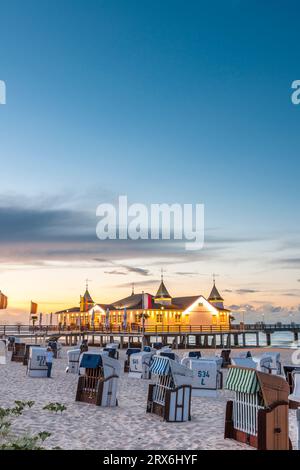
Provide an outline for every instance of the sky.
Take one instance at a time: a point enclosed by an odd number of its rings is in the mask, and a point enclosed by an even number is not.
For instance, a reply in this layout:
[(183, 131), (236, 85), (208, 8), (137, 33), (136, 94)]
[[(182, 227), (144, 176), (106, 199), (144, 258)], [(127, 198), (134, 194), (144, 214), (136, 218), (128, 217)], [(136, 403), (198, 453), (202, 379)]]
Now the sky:
[[(123, 0), (0, 0), (0, 79), (6, 82), (7, 101), (0, 109), (0, 289), (9, 297), (9, 309), (1, 314), (1, 322), (28, 317), (30, 300), (36, 301), (44, 315), (78, 303), (88, 278), (91, 296), (98, 302), (110, 302), (130, 294), (132, 281), (136, 291), (157, 291), (162, 267), (166, 284), (172, 295), (208, 295), (212, 286), (212, 273), (216, 273), (216, 283), (228, 306), (238, 312), (245, 309), (249, 319), (259, 320), (300, 319), (299, 162), (300, 107), (291, 103), (291, 83), (300, 78), (299, 23), (300, 4), (296, 1), (244, 1)], [(129, 203), (202, 203), (205, 207), (205, 245), (199, 252), (186, 252), (183, 243), (168, 241), (99, 241), (96, 236), (96, 209), (99, 203), (116, 203), (119, 195), (127, 195)]]

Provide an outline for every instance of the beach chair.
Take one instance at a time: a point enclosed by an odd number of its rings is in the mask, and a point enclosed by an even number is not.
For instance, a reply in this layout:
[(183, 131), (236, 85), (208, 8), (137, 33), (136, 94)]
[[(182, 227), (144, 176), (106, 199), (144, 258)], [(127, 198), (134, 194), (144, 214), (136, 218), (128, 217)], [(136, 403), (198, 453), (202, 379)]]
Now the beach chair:
[(26, 349), (26, 344), (24, 343), (20, 343), (14, 342), (12, 355), (11, 357), (11, 361), (17, 362), (21, 362), (23, 363), (25, 355)]
[(221, 357), (223, 361), (222, 367), (225, 368), (227, 368), (231, 363), (230, 355), (231, 351), (230, 349), (225, 349), (221, 351)]
[(126, 352), (126, 356), (127, 356), (124, 363), (124, 373), (128, 373), (129, 372), (130, 364), (130, 355), (133, 354), (141, 352), (141, 348), (128, 348)]
[(261, 450), (288, 450), (291, 446), (288, 433), (288, 400), (289, 388), (287, 382), (281, 377), (261, 372), (253, 369), (230, 366), (226, 382), (226, 388), (234, 393), (234, 399), (227, 402), (225, 422), (225, 430), (224, 437), (233, 439), (249, 445)]
[(284, 374), (285, 376), (290, 389), (290, 394), (292, 394), (294, 389), (294, 373), (299, 372), (300, 374), (300, 366), (292, 365), (284, 365), (283, 368)]
[(16, 339), (14, 336), (9, 336), (8, 339), (8, 351), (13, 351), (13, 347)]
[(107, 343), (105, 347), (104, 349), (103, 347), (103, 351), (107, 351), (109, 356), (115, 359), (119, 359), (119, 350), (118, 352), (119, 344), (117, 343)]
[(80, 344), (79, 348), (81, 352), (81, 353), (88, 352), (88, 340), (82, 340)]
[(257, 356), (252, 356), (252, 360), (256, 363), (256, 369), (261, 372), (267, 373), (271, 373), (272, 369), (271, 370), (272, 359), (270, 355), (264, 354), (263, 355)]
[(155, 383), (149, 385), (147, 405), (147, 412), (157, 414), (166, 421), (171, 422), (183, 422), (191, 419), (191, 398), (192, 390), (191, 385), (193, 377), (193, 373), (190, 369), (167, 357), (163, 356), (155, 355), (152, 363), (150, 367), (150, 372), (155, 378)]
[(281, 375), (282, 371), (282, 366), (280, 360), (280, 353), (278, 352), (267, 352), (262, 355), (262, 357), (267, 357), (271, 359), (270, 363), (270, 367), (271, 373), (277, 375)]
[(47, 373), (46, 356), (47, 348), (46, 348), (31, 346), (29, 349), (29, 356), (27, 368), (27, 375), (30, 377), (38, 377), (40, 378), (47, 377)]
[(40, 345), (32, 344), (26, 344), (25, 353), (25, 355), (23, 361), (23, 365), (26, 365), (27, 367), (29, 358), (30, 352), (30, 348), (32, 347), (36, 347), (36, 348), (40, 347)]
[(98, 354), (92, 353), (83, 353), (80, 363), (80, 367), (85, 369), (84, 375), (79, 377), (76, 396), (76, 401), (79, 401), (99, 406), (110, 407), (117, 406), (117, 385), (121, 367), (118, 361), (102, 353)]
[(68, 364), (66, 368), (66, 373), (71, 373), (78, 374), (79, 372), (79, 364), (81, 352), (80, 349), (73, 349), (67, 351)]
[(298, 437), (298, 450), (300, 450), (300, 408), (298, 408), (296, 413), (297, 421)]
[(192, 390), (192, 397), (217, 397), (219, 392), (217, 391), (223, 388), (223, 373), (221, 372), (221, 368), (222, 362), (221, 358), (207, 357), (209, 358), (185, 358), (189, 361), (184, 361), (184, 365), (191, 369), (193, 373)]
[(0, 340), (0, 365), (5, 365), (6, 363), (6, 344), (5, 340)]
[(148, 352), (146, 351), (141, 351), (141, 352), (130, 355), (130, 359), (129, 373), (128, 377), (132, 378), (136, 378), (149, 379), (151, 378), (150, 366), (152, 362), (154, 356), (156, 352), (156, 350)]
[(300, 407), (300, 371), (294, 371), (292, 375), (293, 379), (293, 392), (288, 396), (289, 401), (295, 402), (296, 405), (297, 403), (297, 408)]
[(238, 357), (243, 358), (251, 358), (252, 356), (251, 351), (243, 351), (239, 353)]

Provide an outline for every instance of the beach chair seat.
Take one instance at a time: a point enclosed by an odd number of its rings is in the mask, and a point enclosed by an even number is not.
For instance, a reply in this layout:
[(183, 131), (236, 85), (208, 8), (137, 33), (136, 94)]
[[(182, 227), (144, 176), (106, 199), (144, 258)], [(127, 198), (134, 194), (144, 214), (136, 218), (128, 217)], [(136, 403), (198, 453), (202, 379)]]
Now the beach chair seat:
[(32, 347), (36, 347), (36, 348), (40, 347), (40, 345), (32, 344), (26, 344), (25, 353), (25, 355), (23, 361), (23, 365), (27, 366), (28, 364), (28, 362), (30, 354), (30, 348)]
[(262, 353), (262, 357), (267, 357), (271, 359), (269, 368), (270, 366), (271, 373), (277, 375), (281, 375), (282, 371), (282, 365), (280, 359), (280, 353), (278, 352), (267, 352), (263, 354)]
[(23, 363), (26, 351), (26, 344), (24, 343), (19, 343), (15, 341), (13, 345), (13, 349), (11, 359), (11, 361), (17, 362), (21, 362)]
[(231, 350), (229, 349), (223, 349), (221, 352), (221, 357), (223, 361), (222, 367), (225, 368), (226, 368), (231, 364), (230, 353), (231, 355)]

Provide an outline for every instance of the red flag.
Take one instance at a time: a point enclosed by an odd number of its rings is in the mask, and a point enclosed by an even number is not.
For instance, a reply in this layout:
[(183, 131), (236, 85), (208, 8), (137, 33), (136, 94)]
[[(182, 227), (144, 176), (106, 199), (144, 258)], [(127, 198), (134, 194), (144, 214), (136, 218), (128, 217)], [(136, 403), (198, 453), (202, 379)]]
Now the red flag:
[(6, 296), (2, 293), (0, 291), (0, 309), (6, 309), (7, 307), (7, 305), (8, 301), (7, 296)]
[(31, 307), (30, 311), (31, 315), (36, 315), (37, 313), (38, 308), (38, 304), (34, 302), (31, 301)]

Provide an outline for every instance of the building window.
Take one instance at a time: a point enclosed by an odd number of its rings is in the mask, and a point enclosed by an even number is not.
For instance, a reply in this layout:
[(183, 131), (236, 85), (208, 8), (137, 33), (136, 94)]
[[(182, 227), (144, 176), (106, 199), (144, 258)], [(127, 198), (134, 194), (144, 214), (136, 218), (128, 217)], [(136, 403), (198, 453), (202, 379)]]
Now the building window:
[(163, 313), (159, 312), (157, 313), (156, 314), (156, 322), (158, 323), (162, 323), (163, 321)]
[(175, 312), (174, 319), (176, 323), (180, 323), (181, 321), (181, 313), (179, 312)]
[(219, 315), (220, 323), (226, 323), (227, 320), (226, 315), (225, 313), (220, 313)]
[(122, 315), (120, 312), (118, 315), (118, 323), (122, 323)]
[(139, 323), (140, 319), (140, 317), (139, 313), (136, 313), (135, 316), (135, 323)]

